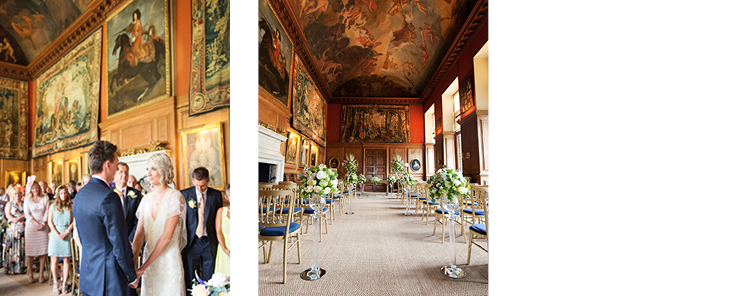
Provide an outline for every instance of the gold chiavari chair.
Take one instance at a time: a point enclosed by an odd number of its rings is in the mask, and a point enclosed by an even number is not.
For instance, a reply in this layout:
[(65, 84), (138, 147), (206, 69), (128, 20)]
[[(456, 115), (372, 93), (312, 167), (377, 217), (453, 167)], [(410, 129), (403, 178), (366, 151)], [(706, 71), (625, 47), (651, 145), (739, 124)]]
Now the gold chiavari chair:
[[(296, 217), (299, 224), (302, 225), (302, 219), (303, 203), (297, 186), (293, 181), (288, 184), (284, 184), (274, 185), (271, 190), (288, 190), (292, 191), (295, 197), (295, 205), (293, 217)], [(282, 210), (286, 215), (286, 211), (290, 208), (283, 208)]]
[[(474, 224), (469, 227), (470, 236), (469, 240), (469, 244), (467, 260), (467, 265), (470, 264), (471, 252), (472, 246), (475, 245), (483, 250), (488, 253), (488, 197), (488, 191), (482, 194), (478, 195), (477, 199), (474, 201), (478, 208), (480, 208), (484, 211), (483, 220), (483, 224)], [(475, 239), (485, 239), (487, 248), (475, 242)]]
[(471, 191), (469, 195), (463, 199), (463, 216), (464, 222), (470, 224), (483, 223), (484, 214), (483, 205), (479, 205), (480, 196), (484, 194), (488, 193), (488, 186), (478, 185), (471, 187)]
[(259, 190), (271, 190), (274, 185), (279, 185), (275, 183), (271, 183), (261, 182), (259, 184)]
[[(434, 222), (433, 237), (436, 233), (437, 225), (439, 222), (442, 226), (442, 242), (444, 245), (445, 230), (445, 226), (449, 220), (449, 215), (448, 211), (445, 207), (446, 202), (444, 202), (445, 197), (441, 197), (439, 200), (440, 204), (435, 210), (434, 218)], [(461, 209), (455, 210), (454, 223), (458, 223), (461, 224), (461, 233), (460, 235), (464, 237), (464, 242), (467, 243), (465, 234), (464, 233), (464, 227), (462, 219), (461, 206)]]
[(80, 284), (80, 251), (77, 246), (74, 236), (70, 241), (72, 253), (71, 251), (71, 261), (70, 272), (72, 276), (72, 280), (71, 283), (72, 285), (71, 294), (80, 296), (81, 294), (80, 287), (79, 282)]
[(283, 240), (283, 284), (286, 283), (287, 273), (287, 251), (297, 244), (298, 264), (301, 264), (299, 239), (300, 229), (300, 224), (292, 222), (294, 211), (276, 211), (286, 206), (290, 209), (293, 209), (295, 205), (295, 193), (289, 190), (260, 190), (258, 199), (259, 203), (259, 226), (263, 228), (259, 231), (259, 240), (265, 241), (269, 241), (269, 253), (266, 262), (268, 264), (271, 258), (273, 241)]

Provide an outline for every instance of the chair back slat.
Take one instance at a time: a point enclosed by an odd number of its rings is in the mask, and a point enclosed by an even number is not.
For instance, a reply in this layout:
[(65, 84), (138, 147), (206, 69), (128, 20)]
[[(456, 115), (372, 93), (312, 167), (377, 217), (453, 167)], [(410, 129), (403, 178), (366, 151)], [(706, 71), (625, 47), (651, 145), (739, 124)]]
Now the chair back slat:
[(294, 213), (294, 210), (289, 210), (284, 213), (280, 209), (285, 208), (294, 209), (296, 197), (294, 192), (291, 190), (259, 190), (259, 226), (271, 227), (288, 226)]
[(259, 184), (259, 190), (270, 190), (272, 189), (274, 185), (279, 185), (275, 183), (271, 183), (261, 182)]

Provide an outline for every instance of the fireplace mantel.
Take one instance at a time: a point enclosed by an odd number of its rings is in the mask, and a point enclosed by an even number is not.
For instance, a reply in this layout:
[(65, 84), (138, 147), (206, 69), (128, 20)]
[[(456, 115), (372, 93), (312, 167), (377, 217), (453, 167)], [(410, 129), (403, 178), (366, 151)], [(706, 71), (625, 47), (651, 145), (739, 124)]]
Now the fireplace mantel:
[(269, 129), (259, 125), (259, 150), (258, 148), (259, 163), (265, 163), (273, 165), (272, 176), (276, 178), (275, 183), (283, 181), (285, 157), (281, 153), (281, 145), (288, 138)]

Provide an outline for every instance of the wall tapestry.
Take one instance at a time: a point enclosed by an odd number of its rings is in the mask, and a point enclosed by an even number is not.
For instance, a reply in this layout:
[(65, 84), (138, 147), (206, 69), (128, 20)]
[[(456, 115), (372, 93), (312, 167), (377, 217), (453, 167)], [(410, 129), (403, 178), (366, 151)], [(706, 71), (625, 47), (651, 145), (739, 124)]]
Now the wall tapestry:
[(409, 106), (385, 105), (387, 106), (369, 105), (343, 105), (341, 115), (341, 135), (340, 142), (358, 142), (381, 143), (410, 143), (410, 133)]
[(192, 0), (192, 43), (191, 47), (192, 53), (190, 71), (189, 102), (189, 115), (191, 116), (223, 107), (229, 107), (230, 103), (230, 0)]
[(259, 51), (259, 85), (285, 106), (289, 107), (290, 78), (292, 58), (292, 52), (293, 45), (288, 37), (284, 28), (278, 19), (275, 13), (266, 0), (261, 0), (259, 3), (259, 34), (260, 38)]
[(28, 120), (27, 116), (28, 112), (28, 82), (0, 77), (0, 158), (28, 160), (28, 137), (27, 132)]
[(46, 71), (38, 78), (36, 93), (33, 158), (86, 145), (98, 140), (98, 123), (100, 92), (102, 31), (99, 29), (91, 35)]
[(107, 78), (107, 106), (106, 110), (107, 118), (113, 117), (129, 110), (145, 106), (170, 96), (170, 51), (168, 46), (170, 37), (169, 26), (169, 9), (167, 0), (135, 0), (122, 8), (107, 21), (106, 30), (107, 41), (105, 51), (108, 55), (106, 68)]
[(474, 106), (474, 95), (473, 82), (474, 76), (472, 75), (467, 78), (460, 84), (459, 89), (459, 94), (460, 114), (463, 114)]
[(182, 174), (184, 183), (188, 186), (193, 186), (190, 175), (195, 168), (204, 167), (209, 171), (210, 177), (209, 186), (218, 189), (222, 190), (227, 184), (224, 140), (224, 136), (221, 122), (180, 130), (182, 147), (180, 153), (182, 156)]
[(311, 138), (322, 146), (326, 146), (325, 137), (326, 101), (321, 95), (316, 85), (297, 56), (295, 56), (295, 63), (292, 110), (293, 110), (293, 127), (302, 133)]

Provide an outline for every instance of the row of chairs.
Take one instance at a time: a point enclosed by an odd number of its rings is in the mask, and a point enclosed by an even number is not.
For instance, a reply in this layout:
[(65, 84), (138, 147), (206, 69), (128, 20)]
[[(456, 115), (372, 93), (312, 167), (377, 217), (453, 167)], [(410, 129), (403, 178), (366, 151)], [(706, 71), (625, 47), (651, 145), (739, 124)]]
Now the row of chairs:
[[(293, 182), (286, 181), (278, 183), (259, 183), (259, 248), (262, 249), (264, 262), (269, 263), (271, 259), (273, 241), (283, 240), (283, 283), (286, 283), (286, 275), (287, 251), (296, 246), (298, 255), (298, 264), (301, 264), (299, 237), (302, 233), (302, 224), (304, 218), (306, 226), (304, 234), (307, 234), (315, 212), (310, 206), (308, 202), (303, 200), (300, 193), (301, 181)], [(333, 222), (336, 218), (336, 208), (341, 213), (344, 209), (344, 204), (349, 201), (350, 192), (339, 190), (339, 194), (326, 198), (326, 206), (322, 210), (322, 214), (318, 222), (326, 226), (325, 233), (328, 234), (329, 221)], [(344, 182), (339, 182), (340, 189), (344, 189)]]
[[(467, 264), (470, 264), (470, 259), (472, 247), (474, 245), (488, 253), (488, 185), (469, 184), (471, 188), (470, 194), (460, 199), (461, 204), (460, 209), (455, 211), (455, 217), (454, 222), (460, 224), (461, 228), (460, 235), (464, 237), (464, 242), (469, 245)], [(442, 235), (442, 243), (444, 243), (445, 231), (444, 227), (448, 222), (448, 211), (445, 207), (442, 199), (434, 201), (430, 200), (429, 185), (424, 181), (417, 181), (412, 187), (411, 193), (399, 193), (403, 204), (408, 197), (410, 203), (416, 204), (415, 213), (422, 210), (422, 219), (428, 226), (429, 216), (433, 215), (434, 224), (433, 237), (436, 233), (438, 224), (441, 225)], [(475, 239), (486, 239), (486, 247), (477, 242)], [(464, 234), (464, 230), (467, 226), (469, 230), (469, 239)]]

